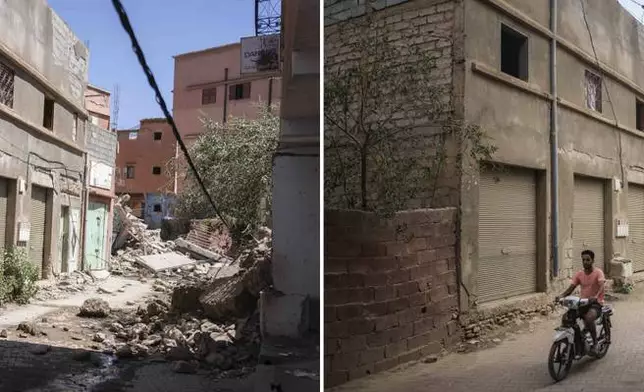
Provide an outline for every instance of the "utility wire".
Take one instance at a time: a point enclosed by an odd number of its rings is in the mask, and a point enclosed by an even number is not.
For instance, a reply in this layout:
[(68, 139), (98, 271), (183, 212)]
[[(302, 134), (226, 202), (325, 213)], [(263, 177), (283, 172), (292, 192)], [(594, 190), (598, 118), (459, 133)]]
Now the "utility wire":
[(153, 74), (147, 63), (145, 56), (134, 32), (127, 13), (120, 0), (112, 0), (113, 5), (120, 19), (122, 26), (131, 40), (133, 49), (152, 89), (154, 90), (156, 96), (156, 100), (164, 114), (166, 119), (171, 126), (174, 135), (202, 191), (205, 195), (219, 218), (226, 227), (230, 229), (228, 222), (220, 212), (205, 185), (198, 171), (193, 162), (177, 128), (172, 116), (169, 111)]
[[(596, 50), (593, 38), (587, 17), (587, 14), (585, 9), (584, 0), (579, 0), (586, 29), (588, 33), (592, 50), (594, 55), (598, 71), (602, 73), (602, 79), (604, 79), (603, 76), (602, 67), (598, 56)], [(621, 130), (618, 128), (617, 130), (618, 138), (619, 158), (620, 164), (622, 187), (625, 180), (625, 177), (623, 161), (623, 154), (622, 143)], [(607, 98), (609, 102), (616, 127), (618, 127), (618, 123), (619, 124), (615, 109), (610, 94), (608, 87), (605, 83), (602, 83), (605, 87)], [(634, 0), (630, 0), (634, 2)]]

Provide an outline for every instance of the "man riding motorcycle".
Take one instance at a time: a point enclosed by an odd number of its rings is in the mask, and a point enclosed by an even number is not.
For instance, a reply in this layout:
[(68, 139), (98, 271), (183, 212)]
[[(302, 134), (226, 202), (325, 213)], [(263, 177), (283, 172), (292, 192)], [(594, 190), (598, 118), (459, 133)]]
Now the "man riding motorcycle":
[(593, 251), (589, 250), (585, 250), (581, 252), (583, 270), (576, 272), (572, 279), (571, 284), (562, 294), (555, 299), (557, 304), (560, 298), (571, 295), (577, 286), (580, 286), (580, 298), (589, 300), (588, 304), (580, 309), (580, 315), (583, 319), (586, 329), (589, 331), (593, 341), (592, 352), (597, 354), (597, 333), (595, 321), (601, 315), (604, 298), (604, 289), (605, 277), (603, 271), (593, 265), (595, 255)]

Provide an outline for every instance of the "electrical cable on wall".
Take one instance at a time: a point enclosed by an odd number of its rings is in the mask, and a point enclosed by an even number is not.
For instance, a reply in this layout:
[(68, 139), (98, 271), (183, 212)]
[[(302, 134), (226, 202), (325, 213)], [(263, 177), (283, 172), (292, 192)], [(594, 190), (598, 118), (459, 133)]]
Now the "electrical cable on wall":
[[(611, 108), (612, 113), (617, 129), (618, 141), (619, 159), (622, 187), (624, 186), (625, 178), (623, 159), (623, 152), (621, 132), (619, 128), (619, 123), (613, 103), (610, 94), (608, 87), (605, 83), (602, 83), (606, 91), (607, 98)], [(604, 76), (602, 70), (603, 69), (596, 50), (592, 34), (587, 17), (586, 8), (585, 10), (584, 0), (579, 0), (580, 2), (584, 23), (589, 36), (591, 46), (599, 73), (601, 73), (602, 81), (604, 80)]]
[(128, 16), (120, 0), (112, 0), (113, 5), (120, 19), (122, 26), (128, 35), (131, 41), (133, 49), (143, 70), (146, 75), (149, 84), (154, 91), (156, 96), (156, 100), (162, 111), (166, 119), (171, 126), (174, 135), (202, 191), (213, 208), (216, 214), (225, 226), (230, 229), (230, 226), (217, 207), (212, 197), (208, 191), (199, 173), (190, 156), (187, 148), (183, 141), (172, 116), (169, 111), (153, 74), (147, 63), (145, 56), (134, 32)]

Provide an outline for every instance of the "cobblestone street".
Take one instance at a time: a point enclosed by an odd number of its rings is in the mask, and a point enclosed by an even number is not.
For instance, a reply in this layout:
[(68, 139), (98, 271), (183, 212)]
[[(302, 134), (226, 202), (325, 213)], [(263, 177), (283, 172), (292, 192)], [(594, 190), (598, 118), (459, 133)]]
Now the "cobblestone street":
[(644, 300), (639, 286), (639, 293), (628, 300), (614, 302), (615, 315), (613, 319), (613, 343), (606, 357), (601, 360), (584, 359), (574, 363), (568, 378), (555, 385), (547, 372), (547, 359), (556, 320), (546, 320), (537, 324), (533, 333), (522, 333), (505, 340), (496, 347), (467, 354), (450, 354), (433, 364), (419, 364), (355, 381), (336, 388), (335, 392), (347, 391), (358, 392), (402, 391), (411, 392), (446, 391), (454, 392), (489, 391), (506, 392), (527, 391), (582, 391), (587, 392), (596, 391), (639, 390), (644, 383), (644, 373), (641, 368), (644, 352), (644, 340), (638, 335), (644, 327)]

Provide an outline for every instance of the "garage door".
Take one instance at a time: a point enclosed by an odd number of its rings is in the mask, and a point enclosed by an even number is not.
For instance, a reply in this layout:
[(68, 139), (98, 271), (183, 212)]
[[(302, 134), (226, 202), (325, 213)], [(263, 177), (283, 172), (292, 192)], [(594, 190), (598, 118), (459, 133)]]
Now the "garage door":
[(44, 260), (44, 249), (46, 229), (47, 205), (47, 192), (46, 188), (36, 186), (32, 186), (31, 205), (31, 224), (29, 244), (29, 254), (30, 260), (38, 269), (41, 272)]
[(486, 171), (481, 174), (479, 190), (479, 233), (478, 300), (482, 302), (536, 292), (537, 247), (536, 242), (536, 191), (535, 172), (527, 170), (505, 169), (501, 171)]
[(644, 186), (633, 184), (629, 184), (628, 191), (628, 210), (629, 236), (628, 257), (632, 260), (634, 272), (644, 271)]
[(4, 252), (6, 241), (6, 220), (7, 216), (8, 186), (8, 180), (0, 178), (0, 255)]
[(574, 242), (573, 267), (573, 271), (582, 270), (581, 252), (586, 249), (592, 250), (595, 254), (595, 265), (603, 269), (604, 267), (604, 232), (605, 228), (604, 221), (604, 181), (581, 177), (575, 177), (574, 188), (573, 237)]

